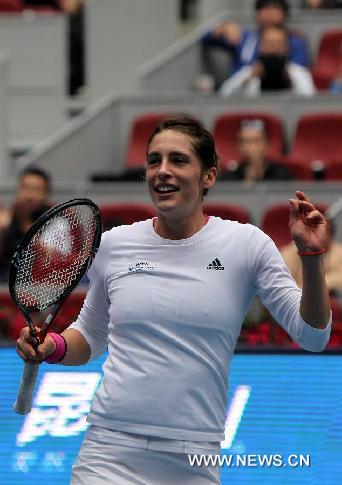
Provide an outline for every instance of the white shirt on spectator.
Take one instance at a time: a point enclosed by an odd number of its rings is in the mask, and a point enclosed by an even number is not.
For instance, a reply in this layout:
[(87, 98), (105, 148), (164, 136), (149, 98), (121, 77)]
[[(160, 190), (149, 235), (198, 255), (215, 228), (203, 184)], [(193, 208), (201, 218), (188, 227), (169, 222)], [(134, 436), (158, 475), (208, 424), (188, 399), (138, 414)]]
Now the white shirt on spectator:
[[(245, 66), (223, 83), (219, 91), (221, 95), (226, 97), (238, 93), (242, 93), (248, 96), (257, 96), (261, 94), (261, 81), (259, 77), (252, 76), (253, 68), (252, 66)], [(289, 91), (296, 95), (307, 96), (313, 96), (316, 92), (310, 71), (304, 67), (294, 63), (288, 63), (287, 68), (292, 86)]]

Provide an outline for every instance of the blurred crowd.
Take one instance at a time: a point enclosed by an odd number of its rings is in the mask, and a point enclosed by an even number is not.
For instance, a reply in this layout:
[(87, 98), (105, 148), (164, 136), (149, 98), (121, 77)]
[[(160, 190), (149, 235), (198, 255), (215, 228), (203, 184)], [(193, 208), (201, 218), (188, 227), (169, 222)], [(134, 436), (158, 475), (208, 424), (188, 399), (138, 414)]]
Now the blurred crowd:
[[(217, 48), (224, 49), (230, 57), (230, 72), (227, 72), (227, 79), (217, 88), (222, 97), (238, 93), (254, 96), (264, 92), (291, 92), (296, 95), (311, 96), (317, 94), (311, 71), (312, 66), (307, 39), (302, 32), (292, 30), (287, 26), (290, 15), (290, 5), (287, 0), (256, 0), (254, 5), (255, 13), (254, 20), (255, 24), (253, 29), (245, 29), (233, 22), (226, 21), (218, 25), (212, 30), (206, 33), (203, 39), (204, 49)], [(335, 74), (330, 83), (329, 88), (332, 92), (340, 92), (342, 73), (342, 48), (335, 62)], [(308, 0), (304, 6), (313, 9), (342, 6), (342, 2), (326, 2), (322, 0)]]

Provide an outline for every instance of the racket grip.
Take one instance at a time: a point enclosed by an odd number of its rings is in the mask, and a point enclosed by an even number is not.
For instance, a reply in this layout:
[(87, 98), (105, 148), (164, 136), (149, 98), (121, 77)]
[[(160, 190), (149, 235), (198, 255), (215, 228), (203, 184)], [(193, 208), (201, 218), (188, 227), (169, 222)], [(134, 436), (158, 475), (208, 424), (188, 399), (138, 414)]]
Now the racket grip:
[(39, 367), (39, 363), (34, 363), (30, 364), (26, 363), (23, 372), (18, 394), (17, 399), (13, 407), (14, 411), (19, 414), (24, 415), (30, 413), (32, 406), (33, 393)]

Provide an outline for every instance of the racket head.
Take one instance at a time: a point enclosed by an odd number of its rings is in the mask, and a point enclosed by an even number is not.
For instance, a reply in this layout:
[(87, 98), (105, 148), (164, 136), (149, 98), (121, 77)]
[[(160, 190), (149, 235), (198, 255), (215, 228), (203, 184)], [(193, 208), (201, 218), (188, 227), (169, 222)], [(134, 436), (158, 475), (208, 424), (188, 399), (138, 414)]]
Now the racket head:
[(30, 312), (39, 312), (53, 305), (67, 297), (79, 283), (91, 264), (101, 242), (102, 227), (100, 211), (97, 205), (89, 199), (85, 198), (68, 200), (50, 209), (37, 219), (20, 242), (11, 260), (9, 276), (9, 292), (14, 302), (28, 321)]

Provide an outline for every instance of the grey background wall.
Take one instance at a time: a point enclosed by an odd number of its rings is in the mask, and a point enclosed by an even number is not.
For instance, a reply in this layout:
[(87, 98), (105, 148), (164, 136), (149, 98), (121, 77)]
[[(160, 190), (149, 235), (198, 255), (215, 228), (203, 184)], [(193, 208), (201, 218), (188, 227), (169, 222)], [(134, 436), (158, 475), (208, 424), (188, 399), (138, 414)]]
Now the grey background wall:
[(0, 15), (0, 49), (5, 49), (10, 57), (9, 70), (9, 83), (7, 91), (9, 134), (8, 145), (15, 149), (25, 149), (40, 141), (63, 124), (66, 119), (65, 109), (67, 56), (66, 43), (66, 20), (63, 14), (47, 15), (25, 14)]
[(149, 59), (177, 40), (178, 18), (178, 0), (145, 0), (141, 1), (131, 0), (120, 1), (106, 0), (93, 0), (88, 2), (86, 11), (87, 49), (86, 67), (87, 71), (88, 97), (90, 103), (111, 91), (117, 94), (137, 92), (137, 68)]
[(8, 154), (8, 107), (7, 98), (9, 75), (9, 59), (6, 51), (0, 51), (0, 178), (3, 182), (8, 179), (10, 174), (10, 170)]

